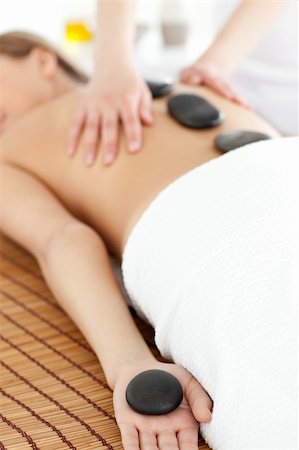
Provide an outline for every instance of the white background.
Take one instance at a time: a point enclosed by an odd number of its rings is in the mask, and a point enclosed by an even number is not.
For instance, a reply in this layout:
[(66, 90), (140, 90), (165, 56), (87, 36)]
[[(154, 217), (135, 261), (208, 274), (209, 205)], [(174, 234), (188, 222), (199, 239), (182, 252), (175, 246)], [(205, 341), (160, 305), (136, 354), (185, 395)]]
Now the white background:
[[(185, 13), (190, 25), (190, 29), (187, 42), (183, 47), (164, 48), (160, 29), (162, 0), (137, 0), (136, 23), (147, 24), (149, 29), (136, 44), (136, 54), (137, 64), (144, 73), (158, 73), (168, 75), (176, 74), (180, 68), (189, 63), (194, 61), (209, 43), (215, 30), (212, 18), (213, 0), (170, 0), (164, 1), (172, 11), (177, 4), (184, 5)], [(67, 21), (76, 20), (83, 20), (93, 29), (95, 29), (95, 20), (96, 0), (0, 0), (0, 32), (16, 30), (23, 30), (37, 33), (48, 39), (53, 43), (60, 46), (89, 72), (93, 71), (93, 44), (67, 44), (65, 37), (65, 25)]]

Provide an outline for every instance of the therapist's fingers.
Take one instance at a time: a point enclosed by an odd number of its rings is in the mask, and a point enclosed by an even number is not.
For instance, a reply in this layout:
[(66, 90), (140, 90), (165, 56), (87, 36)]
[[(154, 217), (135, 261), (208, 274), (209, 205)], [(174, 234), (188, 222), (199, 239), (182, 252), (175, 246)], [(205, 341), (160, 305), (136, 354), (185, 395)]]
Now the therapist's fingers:
[(70, 157), (74, 155), (76, 152), (78, 145), (80, 134), (81, 136), (82, 129), (85, 123), (87, 112), (85, 104), (81, 104), (78, 109), (71, 123), (70, 129), (69, 130), (67, 146), (67, 152)]
[(121, 117), (124, 129), (127, 145), (127, 149), (131, 152), (135, 152), (139, 150), (141, 146), (141, 126), (139, 113), (138, 108), (138, 98), (134, 96), (127, 96), (126, 99), (121, 108)]
[(118, 139), (118, 134), (119, 122), (117, 113), (113, 110), (109, 110), (102, 117), (102, 129), (101, 129), (103, 148), (103, 161), (105, 165), (111, 164), (114, 160), (116, 156)]
[(145, 88), (143, 92), (141, 97), (140, 104), (140, 117), (142, 121), (145, 125), (150, 125), (153, 123), (152, 106), (152, 102), (153, 98), (148, 88)]
[(207, 77), (205, 81), (203, 82), (212, 88), (217, 92), (227, 98), (249, 109), (251, 108), (249, 104), (234, 90), (226, 80), (220, 78), (214, 77)]
[(180, 81), (190, 84), (197, 85), (201, 84), (202, 80), (202, 77), (197, 69), (193, 66), (192, 66), (183, 70), (180, 75)]
[(207, 66), (198, 62), (197, 63), (184, 69), (181, 74), (181, 81), (189, 84), (196, 85), (205, 85), (209, 87), (218, 93), (226, 98), (239, 104), (248, 109), (252, 109), (248, 102), (244, 99), (232, 88), (230, 84), (226, 79), (222, 77), (220, 69), (215, 66)]
[(214, 91), (229, 99), (233, 99), (234, 95), (232, 90), (228, 84), (219, 78), (214, 77), (210, 76), (208, 76), (204, 78), (204, 82), (207, 86), (211, 87)]
[(97, 155), (99, 139), (101, 122), (100, 117), (100, 112), (95, 108), (93, 108), (88, 111), (85, 128), (85, 142), (86, 152), (85, 159), (86, 165), (91, 166), (95, 160)]

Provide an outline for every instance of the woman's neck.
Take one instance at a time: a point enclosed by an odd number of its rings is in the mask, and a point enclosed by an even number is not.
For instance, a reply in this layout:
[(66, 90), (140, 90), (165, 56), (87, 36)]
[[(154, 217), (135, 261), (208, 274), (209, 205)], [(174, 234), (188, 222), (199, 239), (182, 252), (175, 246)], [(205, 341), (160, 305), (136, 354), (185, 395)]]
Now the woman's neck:
[(68, 75), (61, 69), (60, 69), (56, 78), (54, 82), (53, 91), (53, 98), (58, 97), (64, 95), (70, 91), (80, 87), (83, 84), (73, 79)]

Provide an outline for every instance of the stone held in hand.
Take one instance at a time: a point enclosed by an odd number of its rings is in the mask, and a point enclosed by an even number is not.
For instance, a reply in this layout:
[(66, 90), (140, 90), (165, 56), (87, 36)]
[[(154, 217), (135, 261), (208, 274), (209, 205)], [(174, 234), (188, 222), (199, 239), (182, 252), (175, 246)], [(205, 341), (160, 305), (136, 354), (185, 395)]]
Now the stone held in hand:
[(150, 369), (140, 373), (131, 380), (126, 389), (126, 399), (131, 408), (140, 414), (151, 415), (160, 415), (169, 413), (179, 406), (183, 398), (183, 389), (176, 377), (166, 371), (155, 369)]
[(198, 129), (214, 127), (220, 125), (224, 120), (225, 114), (217, 109), (208, 101), (202, 97), (194, 94), (186, 93), (181, 94), (176, 94), (171, 96), (168, 100), (168, 111), (171, 116), (181, 124), (187, 127)]
[(153, 98), (157, 98), (162, 97), (167, 95), (171, 92), (174, 84), (166, 81), (159, 81), (147, 80), (146, 82), (152, 94)]
[(215, 137), (214, 144), (217, 149), (225, 153), (243, 146), (252, 143), (257, 142), (262, 140), (271, 139), (271, 137), (266, 134), (260, 132), (247, 130), (236, 130), (224, 132)]

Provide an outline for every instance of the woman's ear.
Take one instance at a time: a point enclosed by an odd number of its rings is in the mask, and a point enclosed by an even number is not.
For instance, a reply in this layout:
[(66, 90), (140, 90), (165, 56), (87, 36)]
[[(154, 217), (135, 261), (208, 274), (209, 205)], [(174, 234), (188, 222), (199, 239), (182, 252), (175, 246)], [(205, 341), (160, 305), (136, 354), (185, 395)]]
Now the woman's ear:
[(57, 56), (52, 52), (47, 50), (40, 47), (36, 47), (31, 51), (30, 56), (34, 61), (40, 73), (44, 79), (51, 80), (54, 78), (57, 72), (58, 66)]

